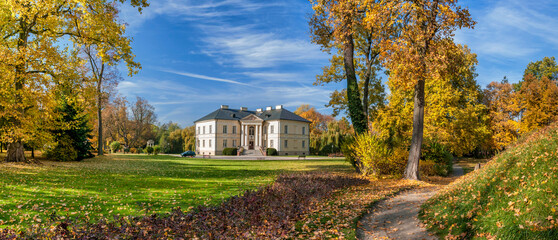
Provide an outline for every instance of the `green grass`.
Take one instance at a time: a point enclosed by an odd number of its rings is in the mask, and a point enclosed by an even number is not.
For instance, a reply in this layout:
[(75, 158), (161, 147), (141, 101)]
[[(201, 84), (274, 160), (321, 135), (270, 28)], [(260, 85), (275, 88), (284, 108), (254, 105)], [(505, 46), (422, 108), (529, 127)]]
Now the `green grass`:
[(457, 238), (476, 239), (558, 239), (558, 191), (558, 128), (555, 123), (553, 126), (524, 138), (515, 146), (497, 156), (481, 169), (473, 172), (460, 179), (424, 204), (421, 211), (420, 216), (426, 222), (430, 229), (442, 236), (460, 236)]
[(122, 155), (109, 155), (77, 162), (45, 162), (41, 165), (33, 165), (6, 163), (0, 163), (0, 227), (26, 227), (34, 223), (43, 222), (52, 214), (72, 219), (76, 218), (93, 220), (118, 214), (136, 216), (148, 213), (165, 213), (176, 207), (180, 207), (185, 210), (201, 204), (214, 205), (231, 196), (237, 195), (247, 189), (253, 189), (272, 182), (280, 172), (317, 171), (352, 171), (351, 165), (343, 160), (326, 159), (322, 160), (278, 161), (243, 161), (181, 158), (170, 156)]

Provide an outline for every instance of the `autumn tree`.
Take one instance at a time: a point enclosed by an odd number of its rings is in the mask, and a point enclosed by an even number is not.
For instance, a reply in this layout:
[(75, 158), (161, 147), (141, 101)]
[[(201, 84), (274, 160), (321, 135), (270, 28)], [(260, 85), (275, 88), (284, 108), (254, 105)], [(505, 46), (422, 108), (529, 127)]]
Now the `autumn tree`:
[[(368, 109), (368, 105), (363, 106), (355, 68), (355, 36), (364, 17), (361, 13), (363, 6), (356, 1), (342, 0), (344, 1), (324, 0), (311, 0), (314, 12), (310, 20), (310, 23), (313, 42), (321, 45), (324, 50), (329, 52), (332, 48), (339, 49), (341, 57), (334, 57), (332, 60), (332, 66), (328, 68), (324, 68), (324, 72), (332, 71), (331, 75), (324, 74), (324, 80), (317, 83), (333, 81), (345, 78), (347, 83), (346, 92), (347, 109), (356, 133), (363, 133), (367, 131), (367, 117), (364, 109)], [(373, 48), (369, 52), (370, 65), (374, 64)], [(340, 63), (335, 61), (342, 61), (344, 71), (339, 71)], [(366, 83), (364, 87), (369, 87)]]
[[(384, 88), (378, 75), (381, 67), (379, 60), (380, 51), (378, 44), (377, 36), (367, 28), (363, 26), (361, 21), (357, 19), (353, 24), (355, 29), (353, 34), (355, 56), (354, 58), (358, 89), (361, 99), (363, 111), (367, 121), (375, 116), (377, 109), (383, 105), (385, 96)], [(328, 21), (324, 11), (316, 11), (309, 22), (311, 29), (314, 42), (319, 43), (326, 52), (337, 51), (330, 59), (330, 65), (322, 68), (322, 74), (317, 76), (314, 85), (323, 85), (329, 83), (338, 83), (344, 81), (347, 75), (345, 71), (344, 64), (343, 47), (338, 44), (327, 42), (331, 40), (332, 25), (324, 24)], [(348, 102), (347, 87), (339, 91), (337, 90), (331, 93), (329, 103), (325, 106), (333, 108), (333, 116), (337, 116), (341, 113), (348, 113)], [(321, 7), (324, 5), (315, 4), (316, 6)]]
[(430, 74), (443, 70), (446, 66), (442, 57), (444, 53), (443, 46), (452, 40), (453, 33), (457, 28), (472, 27), (474, 23), (470, 17), (468, 10), (457, 5), (457, 1), (451, 0), (431, 0), (397, 1), (384, 0), (377, 3), (376, 7), (370, 9), (367, 13), (365, 21), (371, 28), (377, 28), (379, 23), (385, 22), (386, 12), (395, 9), (399, 12), (390, 15), (391, 22), (396, 23), (402, 22), (403, 26), (398, 29), (397, 37), (382, 42), (382, 55), (389, 73), (389, 81), (393, 82), (395, 87), (414, 91), (413, 106), (413, 127), (408, 161), (404, 177), (408, 179), (419, 179), (418, 168), (423, 138), (424, 128), (425, 86)]
[(153, 131), (153, 128), (156, 123), (156, 115), (154, 111), (154, 107), (147, 102), (146, 98), (136, 97), (136, 101), (132, 104), (131, 111), (131, 116), (132, 126), (134, 133), (132, 138), (130, 142), (131, 146), (141, 146), (149, 140), (155, 138), (155, 135)]
[(103, 122), (103, 140), (107, 142), (107, 144), (113, 141), (117, 141), (122, 143), (127, 146), (129, 146), (132, 138), (133, 130), (133, 126), (128, 113), (128, 101), (123, 97), (116, 97), (111, 104), (108, 104), (106, 108), (103, 112), (103, 119), (106, 119)]
[(520, 100), (506, 77), (500, 82), (491, 82), (484, 91), (484, 102), (488, 109), (488, 113), (491, 131), (491, 148), (498, 151), (503, 149), (510, 144), (516, 141), (519, 136), (519, 123), (515, 120), (519, 118)]
[(552, 122), (558, 120), (558, 82), (555, 80), (551, 80), (544, 74), (540, 79), (530, 73), (525, 76), (518, 95), (522, 104), (522, 115), (520, 125), (520, 132), (524, 133), (532, 131), (548, 125)]
[[(111, 35), (110, 31), (117, 29), (123, 32), (125, 28), (116, 18), (102, 18), (104, 13), (119, 3), (124, 3), (124, 0), (92, 0), (87, 2), (75, 0), (66, 1), (48, 0), (38, 2), (25, 0), (26, 1), (3, 1), (0, 5), (0, 70), (3, 78), (2, 95), (2, 116), (9, 116), (8, 123), (1, 128), (3, 141), (9, 142), (7, 161), (18, 162), (26, 161), (22, 144), (32, 135), (35, 120), (39, 115), (39, 111), (46, 109), (53, 103), (45, 102), (43, 96), (48, 95), (51, 84), (56, 75), (73, 65), (68, 57), (74, 50), (64, 46), (66, 40), (75, 43), (75, 37), (81, 38), (78, 28), (90, 28), (92, 34), (87, 37), (100, 38)], [(148, 5), (146, 0), (132, 0), (130, 4), (139, 9)], [(130, 52), (129, 41), (119, 42), (114, 41), (114, 45), (128, 45), (121, 48)], [(103, 49), (97, 49), (102, 55), (107, 52)]]
[[(558, 80), (558, 64), (556, 61), (555, 57), (544, 57), (542, 60), (529, 63), (524, 71), (523, 80), (514, 85), (514, 89), (517, 91), (520, 91), (523, 82), (528, 82), (533, 79), (542, 79), (544, 76), (550, 80)], [(533, 76), (530, 78), (525, 78), (530, 75)]]

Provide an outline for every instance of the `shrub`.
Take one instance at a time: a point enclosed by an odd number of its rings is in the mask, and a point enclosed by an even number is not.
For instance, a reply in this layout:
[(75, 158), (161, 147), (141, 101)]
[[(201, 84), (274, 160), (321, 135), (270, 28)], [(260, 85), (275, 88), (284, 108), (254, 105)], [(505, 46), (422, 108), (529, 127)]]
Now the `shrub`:
[(148, 147), (145, 148), (144, 151), (146, 153), (149, 155), (153, 153), (154, 151), (153, 147), (148, 146)]
[(64, 162), (69, 161), (74, 161), (78, 160), (78, 152), (75, 148), (71, 143), (68, 136), (64, 136), (56, 143), (55, 143), (54, 147), (46, 149), (45, 152), (45, 156), (49, 159), (56, 161), (60, 161)]
[(274, 148), (267, 148), (266, 152), (267, 154), (267, 156), (277, 156), (278, 154), (277, 150)]
[(129, 148), (125, 146), (123, 148), (124, 153), (129, 153), (130, 152), (130, 148)]
[(161, 147), (158, 145), (157, 145), (153, 147), (153, 153), (154, 155), (158, 155), (161, 151)]
[(434, 167), (435, 175), (443, 176), (447, 176), (452, 173), (453, 165), (453, 156), (445, 146), (441, 144), (436, 141), (431, 141), (423, 145), (422, 151), (421, 155), (423, 160), (429, 161), (433, 161), (435, 163)]
[(137, 149), (135, 148), (130, 148), (130, 153), (134, 154), (135, 152), (136, 154)]
[(421, 160), (419, 164), (419, 168), (420, 176), (433, 176), (437, 175), (436, 166), (435, 168), (436, 163), (432, 160)]
[(232, 156), (237, 155), (237, 148), (224, 148), (222, 154), (224, 155), (228, 155)]
[(143, 153), (144, 152), (144, 148), (143, 150), (141, 147), (137, 149), (136, 153), (139, 154)]
[(111, 152), (114, 153), (118, 151), (121, 147), (121, 144), (117, 141), (113, 141), (110, 145)]
[(362, 166), (360, 168), (362, 174), (383, 175), (395, 175), (395, 176), (403, 174), (407, 162), (408, 152), (406, 148), (399, 146), (390, 146), (387, 141), (374, 133), (368, 133), (357, 136), (352, 145), (348, 146), (349, 150), (345, 150), (344, 154), (347, 156), (346, 152), (352, 150), (354, 156), (351, 156), (354, 165), (359, 161)]

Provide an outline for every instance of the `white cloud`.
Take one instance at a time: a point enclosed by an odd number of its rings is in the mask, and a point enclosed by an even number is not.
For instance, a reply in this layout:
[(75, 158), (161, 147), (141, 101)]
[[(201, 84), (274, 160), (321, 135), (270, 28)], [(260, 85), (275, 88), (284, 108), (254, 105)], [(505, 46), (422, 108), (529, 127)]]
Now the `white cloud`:
[(208, 32), (207, 36), (204, 40), (208, 47), (205, 53), (211, 56), (221, 56), (220, 60), (224, 63), (243, 68), (261, 68), (274, 67), (281, 64), (300, 63), (307, 63), (319, 60), (327, 59), (327, 55), (320, 50), (319, 47), (311, 43), (307, 40), (295, 39), (291, 39), (272, 33), (258, 31), (245, 26), (235, 28), (207, 26), (203, 28)]
[(150, 6), (144, 9), (141, 14), (135, 9), (128, 4), (122, 4), (121, 18), (125, 20), (129, 25), (129, 29), (133, 32), (139, 31), (143, 23), (158, 16), (168, 16), (190, 21), (202, 20), (207, 21), (214, 21), (224, 17), (239, 16), (251, 12), (257, 11), (262, 9), (282, 5), (277, 3), (259, 2), (247, 0), (220, 0), (216, 1), (180, 0), (159, 0), (150, 2)]
[(190, 77), (200, 79), (212, 81), (222, 82), (240, 85), (251, 86), (248, 84), (232, 80), (220, 78), (212, 77), (198, 74), (185, 72), (181, 71), (170, 70), (164, 69), (160, 69), (160, 71), (170, 73), (176, 74), (178, 75)]

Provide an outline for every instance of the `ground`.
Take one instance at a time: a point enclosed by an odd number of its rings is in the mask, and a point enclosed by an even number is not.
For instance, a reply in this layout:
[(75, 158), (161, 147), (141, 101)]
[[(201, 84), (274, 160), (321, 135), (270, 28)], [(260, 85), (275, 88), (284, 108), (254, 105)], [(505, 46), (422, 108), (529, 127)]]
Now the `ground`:
[(352, 168), (349, 163), (339, 159), (271, 161), (236, 161), (226, 160), (181, 158), (173, 156), (128, 155), (109, 155), (85, 160), (81, 162), (59, 162), (43, 161), (37, 164), (0, 163), (0, 227), (22, 227), (43, 221), (53, 214), (67, 218), (95, 219), (100, 216), (120, 215), (141, 215), (147, 213), (166, 213), (176, 206), (186, 210), (201, 204), (216, 204), (231, 196), (236, 195), (247, 189), (253, 189), (271, 183), (280, 172), (327, 171), (352, 172)]
[(438, 191), (442, 188), (449, 182), (464, 174), (462, 167), (454, 164), (453, 177), (443, 179), (438, 177), (429, 179), (430, 183), (422, 184), (414, 189), (403, 192), (393, 197), (380, 202), (372, 208), (370, 212), (361, 219), (357, 233), (358, 238), (366, 240), (379, 239), (439, 239), (433, 234), (428, 232), (424, 226), (420, 222), (418, 218), (420, 207), (423, 204)]

